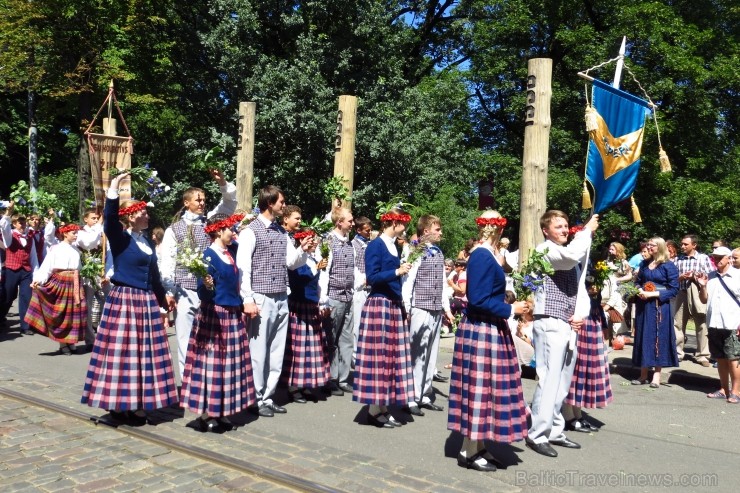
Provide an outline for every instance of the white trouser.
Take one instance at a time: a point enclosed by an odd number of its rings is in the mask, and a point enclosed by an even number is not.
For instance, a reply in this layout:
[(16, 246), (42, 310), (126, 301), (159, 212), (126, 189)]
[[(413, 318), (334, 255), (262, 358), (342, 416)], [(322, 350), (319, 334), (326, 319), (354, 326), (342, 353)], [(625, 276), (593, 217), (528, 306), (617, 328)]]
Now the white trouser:
[(569, 324), (562, 320), (551, 317), (535, 319), (533, 327), (533, 340), (535, 349), (536, 369), (538, 380), (532, 403), (532, 424), (528, 434), (528, 439), (538, 444), (562, 437), (565, 424), (561, 411), (562, 405), (569, 391), (577, 356), (575, 346), (570, 350), (569, 345), (572, 330)]
[(410, 313), (410, 351), (413, 368), (414, 393), (421, 402), (432, 390), (432, 380), (439, 349), (439, 339), (443, 313), (441, 310), (433, 311), (412, 307)]
[(253, 377), (258, 405), (272, 403), (271, 397), (275, 392), (282, 370), (289, 319), (288, 297), (286, 293), (282, 293), (269, 295), (254, 293), (254, 299), (259, 309), (259, 316), (252, 319), (249, 329), (249, 343), (253, 372)]
[(196, 291), (183, 288), (178, 286), (176, 290), (177, 308), (175, 323), (176, 336), (178, 348), (178, 368), (181, 382), (183, 376), (187, 354), (189, 341), (195, 319), (197, 315), (200, 305), (199, 297)]

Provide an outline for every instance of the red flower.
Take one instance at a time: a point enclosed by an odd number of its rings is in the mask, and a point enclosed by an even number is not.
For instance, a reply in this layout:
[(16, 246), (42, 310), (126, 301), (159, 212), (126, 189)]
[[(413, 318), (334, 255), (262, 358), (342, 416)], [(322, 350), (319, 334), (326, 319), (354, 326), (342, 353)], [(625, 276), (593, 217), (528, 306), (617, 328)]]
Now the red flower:
[(381, 221), (395, 221), (405, 223), (409, 223), (411, 220), (411, 215), (404, 213), (396, 214), (398, 213), (386, 213), (381, 216)]
[(502, 217), (492, 218), (484, 218), (478, 217), (480, 218), (476, 218), (476, 223), (478, 227), (484, 227), (489, 225), (491, 226), (495, 226), (500, 228), (504, 228), (507, 224), (507, 219)]
[(305, 238), (311, 237), (315, 235), (314, 231), (310, 230), (306, 230), (304, 231), (299, 231), (297, 232), (293, 235), (294, 239), (299, 241)]
[(569, 228), (569, 236), (573, 236), (578, 232), (583, 230), (584, 229), (584, 225), (580, 224), (581, 225), (576, 225)]
[(141, 201), (133, 204), (125, 208), (119, 209), (118, 215), (123, 216), (130, 215), (142, 210), (146, 209), (148, 203)]
[(204, 231), (208, 234), (212, 232), (216, 232), (226, 228), (230, 228), (242, 220), (245, 214), (234, 214), (222, 220), (212, 224), (205, 226)]
[(646, 282), (643, 286), (643, 290), (646, 292), (653, 292), (657, 289), (655, 284), (651, 282)]

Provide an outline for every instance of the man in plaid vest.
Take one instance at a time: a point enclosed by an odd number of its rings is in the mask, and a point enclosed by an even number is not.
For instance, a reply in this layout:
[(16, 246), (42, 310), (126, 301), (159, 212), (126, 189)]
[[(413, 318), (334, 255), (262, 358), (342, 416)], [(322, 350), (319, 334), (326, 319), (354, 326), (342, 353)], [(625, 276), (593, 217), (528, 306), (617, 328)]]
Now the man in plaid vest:
[(355, 266), (355, 251), (348, 236), (354, 224), (352, 213), (348, 209), (340, 207), (332, 211), (331, 218), (335, 227), (328, 237), (331, 246), (327, 267), (321, 272), (319, 280), (322, 296), (320, 304), (330, 308), (331, 323), (327, 328), (328, 357), (331, 364), (331, 375), (330, 388), (332, 395), (341, 396), (353, 390), (349, 379), (354, 343), (353, 314), (354, 274)]
[(589, 312), (590, 302), (585, 286), (585, 273), (593, 233), (598, 227), (598, 215), (593, 215), (567, 246), (569, 231), (567, 215), (561, 211), (549, 210), (540, 218), (540, 225), (546, 240), (535, 249), (543, 253), (556, 272), (551, 276), (545, 276), (544, 287), (535, 294), (533, 339), (538, 380), (532, 404), (532, 423), (528, 432), (527, 445), (538, 453), (550, 457), (557, 457), (557, 453), (550, 444), (571, 448), (581, 448), (578, 444), (568, 439), (564, 434), (565, 422), (561, 412), (563, 402), (568, 393), (576, 361), (575, 338)]
[(444, 294), (446, 279), (443, 252), (436, 246), (443, 236), (440, 219), (433, 215), (422, 215), (417, 222), (418, 248), (424, 248), (424, 254), (414, 262), (402, 286), (402, 295), (406, 312), (410, 314), (411, 361), (413, 365), (414, 393), (420, 402), (412, 401), (408, 403), (408, 411), (414, 416), (424, 416), (420, 407), (440, 412), (444, 408), (432, 402), (429, 396), (432, 392), (432, 380), (439, 348), (439, 339), (443, 315), (452, 323), (454, 319), (450, 309), (449, 300)]
[(177, 307), (175, 322), (176, 335), (178, 346), (178, 367), (181, 380), (184, 370), (187, 350), (193, 323), (199, 308), (200, 302), (197, 292), (197, 279), (177, 264), (178, 249), (189, 246), (202, 252), (212, 243), (204, 230), (206, 219), (217, 213), (232, 215), (237, 207), (236, 187), (225, 180), (221, 172), (216, 169), (209, 171), (220, 187), (222, 198), (218, 205), (204, 217), (206, 196), (204, 190), (193, 187), (186, 189), (183, 194), (183, 209), (181, 217), (166, 230), (161, 245), (162, 256), (161, 263), (161, 272), (162, 282), (167, 292), (168, 303), (176, 303)]
[(277, 186), (268, 186), (260, 190), (258, 197), (258, 206), (261, 212), (240, 235), (240, 245), (237, 251), (236, 264), (239, 270), (244, 313), (248, 319), (249, 343), (257, 401), (257, 413), (264, 417), (273, 417), (275, 413), (287, 413), (286, 409), (272, 401), (282, 371), (286, 339), (289, 322), (288, 293), (288, 268), (295, 269), (305, 264), (307, 259), (306, 251), (310, 250), (312, 238), (303, 238), (300, 248), (295, 248), (286, 231), (275, 221), (282, 213), (286, 203), (283, 193)]
[(353, 341), (352, 368), (354, 365), (356, 355), (361, 313), (368, 296), (370, 288), (366, 281), (365, 268), (365, 250), (368, 244), (372, 230), (372, 224), (369, 218), (361, 216), (355, 219), (355, 235), (351, 243), (354, 249), (355, 258), (354, 281), (353, 307), (352, 311), (353, 315)]
[(685, 356), (684, 349), (686, 326), (689, 319), (693, 320), (696, 332), (697, 348), (694, 356), (695, 362), (705, 367), (709, 367), (709, 344), (706, 317), (707, 308), (706, 303), (701, 301), (697, 285), (694, 281), (695, 274), (708, 274), (715, 270), (709, 257), (697, 251), (698, 241), (697, 235), (686, 235), (682, 238), (680, 246), (683, 253), (678, 258), (675, 263), (679, 273), (679, 291), (673, 303), (674, 315), (674, 329), (676, 337), (677, 353), (679, 362), (683, 360)]
[(15, 299), (19, 299), (18, 309), (20, 322), (20, 327), (22, 335), (34, 335), (24, 319), (31, 299), (31, 285), (33, 271), (39, 266), (37, 245), (34, 239), (34, 235), (29, 233), (26, 227), (26, 217), (19, 214), (13, 214), (15, 203), (11, 202), (4, 215), (0, 217), (0, 228), (6, 253), (3, 281), (5, 293), (5, 297), (0, 305), (0, 319), (4, 320)]

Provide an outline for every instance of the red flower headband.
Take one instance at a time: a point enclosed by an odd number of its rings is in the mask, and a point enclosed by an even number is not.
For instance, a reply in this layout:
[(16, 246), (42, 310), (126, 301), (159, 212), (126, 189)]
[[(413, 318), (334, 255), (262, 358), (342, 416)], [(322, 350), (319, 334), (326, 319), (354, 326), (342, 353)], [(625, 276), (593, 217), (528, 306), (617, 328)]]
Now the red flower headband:
[(118, 213), (119, 217), (133, 214), (141, 210), (146, 209), (148, 203), (141, 201), (140, 202), (136, 202), (129, 206), (121, 209), (120, 208)]
[(311, 237), (315, 235), (314, 231), (309, 229), (309, 230), (300, 231), (295, 233), (293, 236), (294, 239), (299, 241), (305, 238)]
[(73, 223), (62, 226), (58, 229), (58, 233), (60, 234), (64, 234), (68, 232), (77, 231), (78, 231), (82, 228), (78, 225)]
[(242, 220), (245, 214), (234, 214), (222, 220), (212, 224), (205, 226), (204, 230), (207, 234), (230, 228)]
[(500, 228), (504, 228), (507, 224), (507, 219), (502, 217), (490, 218), (484, 218), (480, 217), (476, 219), (476, 224), (480, 227), (491, 226), (495, 226)]
[(409, 223), (411, 220), (411, 215), (406, 213), (390, 213), (390, 212), (382, 215), (380, 219), (385, 222), (386, 221), (396, 221), (404, 223)]

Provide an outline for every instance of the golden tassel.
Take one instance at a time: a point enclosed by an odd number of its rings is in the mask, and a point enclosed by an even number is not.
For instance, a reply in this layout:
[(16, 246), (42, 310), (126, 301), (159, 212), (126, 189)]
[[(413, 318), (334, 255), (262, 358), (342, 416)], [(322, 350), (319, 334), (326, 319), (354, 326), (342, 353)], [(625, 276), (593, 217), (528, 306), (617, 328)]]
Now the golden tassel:
[(587, 105), (585, 112), (585, 117), (586, 129), (588, 133), (598, 130), (598, 124), (597, 113), (593, 106)]
[(641, 223), (642, 221), (640, 213), (638, 207), (635, 202), (634, 197), (631, 197), (631, 206), (633, 218), (634, 223)]
[(582, 209), (591, 209), (592, 207), (592, 203), (590, 198), (590, 194), (587, 188), (587, 187), (585, 180), (583, 184), (582, 199)]
[(659, 152), (659, 159), (661, 172), (666, 173), (664, 172), (669, 172), (672, 170), (670, 162), (668, 157), (665, 151), (661, 148)]

